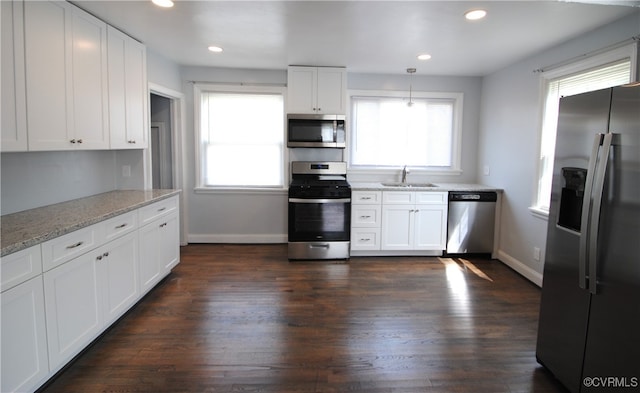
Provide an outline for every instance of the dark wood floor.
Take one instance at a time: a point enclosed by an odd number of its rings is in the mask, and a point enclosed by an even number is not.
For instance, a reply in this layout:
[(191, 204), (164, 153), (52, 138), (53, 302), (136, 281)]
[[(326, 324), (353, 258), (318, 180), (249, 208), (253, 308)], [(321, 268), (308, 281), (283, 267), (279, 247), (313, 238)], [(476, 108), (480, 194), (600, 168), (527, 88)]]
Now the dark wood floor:
[(565, 392), (534, 360), (540, 290), (498, 261), (416, 257), (352, 258), (348, 263), (331, 261), (289, 262), (286, 257), (286, 245), (191, 245), (182, 248), (182, 261), (166, 279), (43, 391), (50, 392), (341, 392)]

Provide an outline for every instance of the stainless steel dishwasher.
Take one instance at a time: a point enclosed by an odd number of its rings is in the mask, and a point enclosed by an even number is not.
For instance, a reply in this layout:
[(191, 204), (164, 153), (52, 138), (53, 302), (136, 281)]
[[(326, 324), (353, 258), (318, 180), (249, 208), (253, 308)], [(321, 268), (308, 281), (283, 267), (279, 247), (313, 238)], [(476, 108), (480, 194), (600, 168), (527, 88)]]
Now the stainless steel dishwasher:
[(447, 243), (447, 254), (491, 254), (493, 250), (495, 216), (497, 196), (496, 192), (468, 192), (449, 192)]

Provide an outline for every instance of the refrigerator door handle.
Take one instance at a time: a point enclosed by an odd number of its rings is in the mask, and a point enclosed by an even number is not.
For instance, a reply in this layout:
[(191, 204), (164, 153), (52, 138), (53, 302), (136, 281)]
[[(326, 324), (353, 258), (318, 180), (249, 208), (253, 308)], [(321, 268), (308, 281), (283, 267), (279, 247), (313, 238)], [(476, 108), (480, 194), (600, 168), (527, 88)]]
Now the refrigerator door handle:
[(612, 143), (613, 134), (609, 133), (604, 135), (602, 147), (602, 153), (599, 162), (594, 185), (593, 195), (594, 197), (591, 214), (589, 234), (589, 249), (588, 253), (589, 267), (589, 292), (595, 295), (597, 292), (597, 268), (598, 246), (598, 239), (600, 219), (600, 212), (603, 195), (605, 175), (608, 167), (610, 150)]
[(603, 141), (604, 134), (597, 133), (594, 137), (591, 154), (589, 160), (582, 206), (580, 235), (579, 248), (579, 287), (583, 289), (588, 289), (587, 269), (588, 265), (589, 237), (590, 238), (589, 228), (593, 186), (599, 148)]

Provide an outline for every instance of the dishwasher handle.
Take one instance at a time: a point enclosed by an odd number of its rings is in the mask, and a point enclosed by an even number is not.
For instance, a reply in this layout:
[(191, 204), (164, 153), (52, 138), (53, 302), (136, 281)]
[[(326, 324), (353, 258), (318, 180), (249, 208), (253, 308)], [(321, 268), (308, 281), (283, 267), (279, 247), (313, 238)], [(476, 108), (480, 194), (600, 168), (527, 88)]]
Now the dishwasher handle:
[(449, 192), (449, 202), (497, 202), (497, 196), (496, 192), (488, 191), (481, 191), (477, 192), (465, 191), (464, 192), (458, 191)]

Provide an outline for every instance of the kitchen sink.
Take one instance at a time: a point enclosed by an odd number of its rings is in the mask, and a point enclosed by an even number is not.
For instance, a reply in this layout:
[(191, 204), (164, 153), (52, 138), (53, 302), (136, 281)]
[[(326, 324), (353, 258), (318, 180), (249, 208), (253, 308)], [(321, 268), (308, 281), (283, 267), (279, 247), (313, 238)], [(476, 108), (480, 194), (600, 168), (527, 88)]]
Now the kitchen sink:
[(405, 187), (409, 188), (424, 187), (422, 188), (431, 187), (439, 187), (435, 184), (431, 183), (419, 183), (405, 182), (407, 183), (399, 182), (389, 182), (387, 183), (382, 183), (381, 182), (382, 186), (389, 187)]

